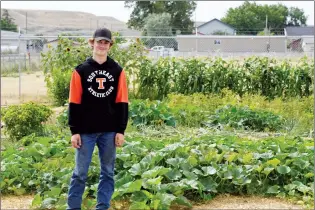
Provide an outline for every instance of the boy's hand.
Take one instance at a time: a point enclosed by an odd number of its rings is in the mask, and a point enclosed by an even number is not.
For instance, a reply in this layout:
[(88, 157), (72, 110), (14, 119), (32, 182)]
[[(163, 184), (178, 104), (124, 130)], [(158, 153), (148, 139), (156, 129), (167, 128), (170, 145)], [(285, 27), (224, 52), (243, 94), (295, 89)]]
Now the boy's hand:
[(80, 134), (75, 134), (73, 135), (72, 135), (71, 139), (71, 143), (74, 148), (80, 148), (81, 144), (81, 139)]
[(115, 143), (116, 147), (121, 147), (125, 141), (124, 139), (124, 135), (119, 133), (117, 133), (115, 137)]

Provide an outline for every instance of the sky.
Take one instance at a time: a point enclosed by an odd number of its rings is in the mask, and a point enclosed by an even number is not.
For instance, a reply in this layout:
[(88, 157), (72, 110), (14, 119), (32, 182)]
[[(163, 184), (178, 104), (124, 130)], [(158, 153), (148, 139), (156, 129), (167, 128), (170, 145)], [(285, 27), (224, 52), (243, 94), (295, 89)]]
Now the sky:
[[(1, 8), (10, 9), (30, 9), (53, 10), (77, 11), (91, 13), (98, 16), (111, 16), (115, 18), (124, 22), (127, 22), (132, 11), (132, 9), (124, 8), (124, 1), (57, 1), (1, 1)], [(220, 19), (225, 15), (228, 9), (232, 7), (234, 8), (240, 6), (244, 1), (197, 1), (197, 5), (196, 12), (192, 18), (193, 20), (205, 22), (209, 21), (214, 18)], [(314, 25), (314, 1), (255, 1), (259, 4), (276, 4), (280, 2), (288, 7), (294, 6), (304, 10), (305, 14), (308, 16), (307, 25)]]

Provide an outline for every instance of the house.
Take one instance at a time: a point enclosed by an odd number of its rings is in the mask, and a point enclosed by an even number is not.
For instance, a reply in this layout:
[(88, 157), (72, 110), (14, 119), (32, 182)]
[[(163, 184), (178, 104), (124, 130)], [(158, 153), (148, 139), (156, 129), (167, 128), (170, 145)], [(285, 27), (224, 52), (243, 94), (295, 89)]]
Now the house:
[(289, 42), (288, 47), (291, 52), (314, 52), (314, 26), (294, 26), (292, 27), (286, 27), (284, 31), (285, 31), (285, 34), (288, 38)]
[(314, 26), (289, 26), (291, 27), (286, 27), (284, 31), (285, 31), (285, 35), (288, 36), (314, 36)]
[(197, 23), (197, 33), (200, 35), (235, 35), (236, 33), (236, 32), (235, 28), (215, 18), (209, 21), (199, 25), (199, 27)]
[[(26, 51), (26, 40), (24, 40), (20, 39), (20, 44), (19, 41), (19, 33), (10, 31), (1, 30), (1, 53), (15, 54), (19, 52), (20, 50), (20, 53), (25, 53)], [(20, 49), (19, 47), (20, 45)]]
[(294, 52), (302, 52), (302, 40), (300, 37), (299, 39), (295, 39), (290, 42), (288, 46), (289, 50), (289, 51)]
[(302, 44), (302, 48), (304, 52), (314, 52), (314, 37), (304, 37), (303, 40)]

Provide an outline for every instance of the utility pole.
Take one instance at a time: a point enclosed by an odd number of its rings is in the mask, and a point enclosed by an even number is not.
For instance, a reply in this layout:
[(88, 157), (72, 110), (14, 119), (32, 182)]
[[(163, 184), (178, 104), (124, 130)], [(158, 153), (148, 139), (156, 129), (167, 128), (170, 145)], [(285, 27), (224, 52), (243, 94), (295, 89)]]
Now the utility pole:
[(198, 43), (197, 34), (198, 36), (197, 28), (197, 24), (196, 17), (197, 13), (195, 9), (195, 29), (196, 41), (195, 46), (196, 44), (196, 54), (197, 56), (198, 48)]
[(92, 33), (91, 22), (91, 17), (90, 20), (90, 33)]
[(26, 29), (25, 34), (27, 34), (27, 10), (26, 13)]

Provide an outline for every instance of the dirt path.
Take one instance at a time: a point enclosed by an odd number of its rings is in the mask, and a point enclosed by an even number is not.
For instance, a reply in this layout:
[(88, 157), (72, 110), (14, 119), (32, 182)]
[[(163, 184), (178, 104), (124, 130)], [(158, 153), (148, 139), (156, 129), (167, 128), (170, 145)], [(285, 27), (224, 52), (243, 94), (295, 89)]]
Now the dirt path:
[(3, 195), (5, 196), (1, 196), (1, 208), (2, 210), (9, 209), (30, 209), (30, 206), (32, 202), (34, 196), (32, 195), (15, 196), (11, 195)]
[[(289, 202), (285, 200), (278, 198), (265, 198), (254, 196), (244, 197), (246, 196), (238, 196), (220, 195), (212, 200), (199, 205), (194, 206), (192, 210), (206, 210), (239, 209), (256, 209), (254, 210), (263, 209), (290, 209), (299, 210), (297, 209), (303, 210), (302, 206), (296, 205)], [(28, 195), (26, 196), (2, 196), (1, 201), (1, 209), (28, 209), (32, 202), (33, 196)]]
[[(27, 74), (23, 73), (21, 76), (21, 102), (32, 101), (42, 102), (44, 103), (49, 101), (48, 98), (46, 84), (44, 78), (43, 72), (35, 72), (37, 73)], [(19, 77), (1, 77), (1, 105), (5, 105), (18, 104), (19, 102)]]
[(277, 210), (284, 209), (293, 209), (297, 210), (299, 209), (303, 210), (302, 206), (296, 205), (289, 202), (285, 200), (278, 198), (266, 198), (255, 196), (247, 196), (249, 197), (241, 196), (240, 196), (218, 195), (220, 196), (218, 196), (212, 200), (201, 205), (195, 206), (194, 205), (193, 210), (210, 210), (235, 209), (256, 209), (254, 210), (263, 209), (279, 209)]

